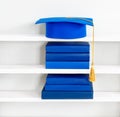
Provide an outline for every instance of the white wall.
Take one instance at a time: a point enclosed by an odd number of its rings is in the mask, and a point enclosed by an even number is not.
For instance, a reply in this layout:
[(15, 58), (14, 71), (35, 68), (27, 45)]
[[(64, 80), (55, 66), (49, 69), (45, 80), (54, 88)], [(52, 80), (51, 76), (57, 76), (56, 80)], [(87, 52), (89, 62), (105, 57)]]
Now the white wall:
[(119, 29), (120, 25), (119, 21), (120, 19), (120, 15), (119, 10), (120, 12), (119, 4), (119, 0), (0, 0), (0, 34), (39, 34), (39, 26), (35, 26), (34, 23), (37, 20), (42, 17), (61, 16), (70, 17), (74, 16), (81, 17), (83, 16), (88, 17), (92, 17), (94, 20), (96, 28), (96, 35), (107, 34), (113, 33), (114, 34), (119, 33)]
[[(95, 27), (95, 32), (96, 38), (100, 36), (100, 37), (104, 37), (106, 35), (119, 35), (120, 29), (119, 31), (120, 24), (119, 19), (120, 21), (120, 13), (119, 0), (0, 0), (0, 35), (39, 35), (40, 33), (44, 33), (44, 25), (40, 26), (38, 25), (34, 25), (35, 21), (42, 17), (62, 16), (69, 17), (91, 17), (94, 19)], [(116, 103), (90, 103), (68, 104), (52, 104), (42, 103), (44, 104), (36, 103), (29, 103), (31, 104), (25, 103), (20, 104), (12, 103), (0, 103), (0, 116), (38, 116), (42, 115), (45, 116), (57, 116), (64, 115), (65, 109), (66, 108), (66, 116), (73, 116), (73, 115), (77, 116), (82, 115), (87, 117), (89, 114), (91, 117), (102, 116), (114, 116), (119, 117), (120, 115), (119, 111), (120, 105)], [(34, 64), (44, 64), (44, 57), (45, 59), (44, 49), (45, 43), (37, 42), (0, 42), (0, 65), (7, 64), (11, 65), (14, 64), (27, 64), (25, 65)], [(9, 90), (38, 90), (41, 83), (43, 76), (39, 75), (18, 75), (2, 74), (0, 77), (0, 91)], [(120, 47), (120, 43), (97, 43), (95, 47), (95, 60), (96, 64), (100, 64), (109, 65), (109, 64), (116, 65), (120, 64), (120, 57), (119, 53)], [(94, 86), (96, 91), (120, 91), (120, 75), (97, 75), (97, 80)], [(88, 27), (89, 33), (91, 33), (91, 27)], [(56, 115), (53, 112), (56, 107)], [(117, 84), (115, 86), (111, 84)], [(50, 110), (50, 106), (53, 106)], [(42, 112), (38, 111), (42, 109)], [(43, 27), (42, 31), (40, 28)], [(83, 107), (85, 109), (80, 109)], [(58, 111), (59, 115), (57, 115)]]

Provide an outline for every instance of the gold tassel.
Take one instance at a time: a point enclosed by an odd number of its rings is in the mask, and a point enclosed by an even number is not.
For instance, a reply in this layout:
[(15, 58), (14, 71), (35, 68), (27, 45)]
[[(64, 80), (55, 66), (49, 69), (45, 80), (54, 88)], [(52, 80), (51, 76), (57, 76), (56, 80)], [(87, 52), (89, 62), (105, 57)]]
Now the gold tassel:
[(93, 25), (93, 29), (92, 40), (92, 46), (91, 44), (92, 54), (91, 52), (92, 56), (92, 62), (90, 71), (89, 80), (90, 82), (94, 82), (96, 78), (95, 74), (94, 65), (94, 27)]
[(95, 76), (96, 78), (95, 73), (94, 66), (91, 66), (89, 79), (90, 82), (94, 82), (95, 80)]

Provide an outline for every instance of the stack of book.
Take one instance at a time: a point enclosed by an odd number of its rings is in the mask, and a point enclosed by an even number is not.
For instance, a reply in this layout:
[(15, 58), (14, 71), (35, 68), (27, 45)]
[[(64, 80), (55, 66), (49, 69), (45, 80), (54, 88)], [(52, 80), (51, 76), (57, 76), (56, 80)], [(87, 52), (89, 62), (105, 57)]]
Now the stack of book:
[(87, 74), (48, 74), (47, 76), (46, 83), (42, 91), (42, 98), (45, 99), (92, 99), (93, 97), (93, 88), (92, 83), (88, 81), (89, 75)]
[(89, 65), (90, 51), (89, 52), (90, 48), (90, 47), (88, 42), (48, 42), (46, 46), (46, 68), (51, 69), (89, 69)]

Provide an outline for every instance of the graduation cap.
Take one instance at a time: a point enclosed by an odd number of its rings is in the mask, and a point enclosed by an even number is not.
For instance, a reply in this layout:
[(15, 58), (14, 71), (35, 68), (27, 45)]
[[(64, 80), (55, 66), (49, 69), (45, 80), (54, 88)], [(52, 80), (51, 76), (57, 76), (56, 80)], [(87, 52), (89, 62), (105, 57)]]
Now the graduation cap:
[(74, 18), (70, 17), (71, 18), (67, 17), (69, 18), (65, 17), (54, 17), (50, 18), (42, 18), (37, 21), (36, 24), (46, 23), (46, 37), (51, 38), (69, 39), (81, 38), (86, 36), (86, 25), (93, 26), (93, 22), (92, 18), (86, 18), (72, 17)]
[(86, 36), (86, 25), (93, 26), (92, 47), (92, 60), (90, 74), (89, 80), (92, 82), (95, 81), (94, 63), (94, 29), (93, 20), (92, 18), (76, 17), (54, 17), (50, 18), (42, 18), (38, 20), (35, 24), (47, 23), (46, 24), (46, 37), (50, 38), (69, 39), (82, 38)]

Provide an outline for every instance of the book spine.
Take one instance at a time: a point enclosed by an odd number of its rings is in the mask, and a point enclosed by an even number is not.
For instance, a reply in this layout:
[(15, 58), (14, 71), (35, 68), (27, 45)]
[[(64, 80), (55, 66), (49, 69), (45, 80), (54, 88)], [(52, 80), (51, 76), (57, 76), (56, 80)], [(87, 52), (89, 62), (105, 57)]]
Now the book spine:
[(45, 85), (45, 90), (50, 91), (93, 91), (92, 86), (93, 85)]
[(57, 85), (61, 85), (59, 84), (63, 85), (67, 84), (66, 85), (68, 84), (69, 85), (79, 85), (84, 84), (85, 85), (90, 83), (88, 79), (89, 78), (47, 78), (46, 80), (46, 84), (53, 85), (51, 84)]
[(43, 90), (42, 93), (42, 97), (40, 98), (45, 99), (93, 99), (93, 92), (77, 92), (67, 91), (69, 92), (61, 91), (62, 92), (58, 91), (47, 91)]
[(71, 62), (58, 62), (50, 61), (46, 61), (46, 68), (49, 69), (89, 69), (89, 62), (78, 62), (80, 61), (75, 62), (71, 61), (73, 62), (69, 61)]
[(89, 55), (90, 57), (89, 53), (46, 53), (46, 61), (89, 61), (90, 58)]
[(81, 79), (86, 78), (84, 79), (89, 78), (89, 74), (49, 74), (48, 73), (47, 78), (83, 78)]
[(46, 52), (72, 52), (76, 53), (79, 52), (84, 53), (82, 52), (86, 53), (89, 53), (90, 47), (88, 46), (60, 46), (62, 47), (56, 46), (46, 46)]

